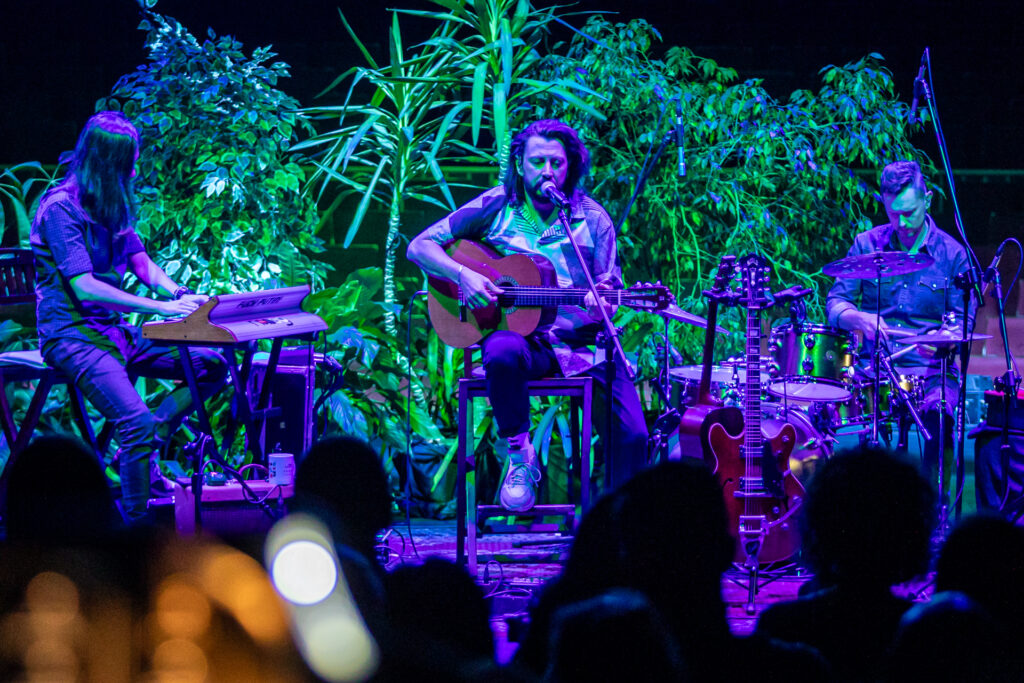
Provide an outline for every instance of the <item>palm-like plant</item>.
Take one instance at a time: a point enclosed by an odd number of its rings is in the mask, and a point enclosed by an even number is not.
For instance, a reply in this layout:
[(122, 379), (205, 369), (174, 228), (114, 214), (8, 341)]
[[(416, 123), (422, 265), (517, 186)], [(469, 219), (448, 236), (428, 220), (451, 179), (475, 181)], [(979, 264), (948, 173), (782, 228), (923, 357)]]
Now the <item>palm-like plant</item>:
[(538, 77), (538, 67), (543, 58), (540, 48), (547, 35), (550, 24), (558, 19), (558, 6), (535, 8), (530, 0), (431, 0), (444, 11), (398, 10), (404, 13), (433, 19), (458, 29), (431, 37), (424, 45), (441, 53), (457, 55), (460, 69), (458, 77), (470, 92), (472, 143), (479, 146), (482, 128), (489, 123), (494, 145), (493, 151), (483, 150), (490, 161), (499, 164), (499, 176), (503, 176), (508, 162), (507, 153), (513, 124), (543, 115), (544, 109), (539, 106), (538, 95), (546, 94), (561, 100), (600, 120), (606, 117), (580, 95), (601, 99), (600, 95), (582, 84), (568, 79), (544, 80)]

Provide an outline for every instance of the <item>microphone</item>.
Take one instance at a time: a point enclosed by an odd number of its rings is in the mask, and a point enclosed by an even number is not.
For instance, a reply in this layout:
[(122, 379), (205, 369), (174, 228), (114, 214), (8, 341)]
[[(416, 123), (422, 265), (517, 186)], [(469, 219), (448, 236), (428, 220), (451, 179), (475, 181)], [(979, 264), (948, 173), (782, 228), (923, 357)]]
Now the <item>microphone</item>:
[(542, 183), (540, 187), (540, 194), (546, 197), (554, 204), (560, 208), (568, 208), (570, 203), (563, 193), (558, 189), (553, 181), (547, 180)]
[(684, 144), (685, 140), (684, 132), (683, 119), (680, 100), (676, 98), (676, 126), (675, 131), (676, 139), (677, 157), (678, 177), (685, 177), (687, 172), (686, 165)]
[(908, 119), (908, 123), (912, 124), (917, 121), (917, 111), (920, 99), (924, 94), (924, 76), (927, 62), (928, 52), (927, 46), (922, 54), (921, 62), (918, 74), (914, 82), (913, 93), (913, 97)]
[(995, 279), (998, 273), (996, 270), (1000, 261), (1007, 242), (1003, 241), (999, 246), (990, 265), (985, 271), (982, 278), (983, 287), (981, 297), (983, 300), (992, 283)]

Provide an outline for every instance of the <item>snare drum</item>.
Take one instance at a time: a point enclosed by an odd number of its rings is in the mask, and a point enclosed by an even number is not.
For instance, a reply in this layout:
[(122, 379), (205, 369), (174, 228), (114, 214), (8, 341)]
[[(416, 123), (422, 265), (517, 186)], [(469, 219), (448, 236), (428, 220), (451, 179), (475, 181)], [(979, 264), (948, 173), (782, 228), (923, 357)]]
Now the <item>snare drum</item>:
[(810, 324), (795, 325), (789, 322), (772, 329), (770, 336), (770, 373), (773, 379), (768, 386), (769, 393), (785, 398), (789, 401), (803, 403), (846, 401), (851, 398), (847, 377), (856, 360), (856, 341), (851, 333), (826, 326)]
[[(739, 389), (746, 380), (745, 364), (740, 360), (729, 359), (717, 365), (712, 366), (710, 382), (711, 382), (710, 392), (712, 396), (722, 399), (725, 405), (737, 405), (739, 400)], [(673, 391), (673, 403), (677, 406), (687, 406), (696, 404), (698, 390), (703, 368), (699, 365), (674, 367), (669, 370), (671, 380), (678, 388), (678, 392)]]
[[(852, 396), (847, 401), (834, 404), (832, 426), (837, 432), (841, 429), (848, 433), (858, 433), (871, 427), (875, 411), (879, 411), (879, 422), (893, 421), (897, 416), (893, 404), (893, 388), (890, 378), (882, 378), (879, 384), (878, 396), (875, 395), (875, 384), (872, 379), (864, 378), (851, 384)], [(916, 375), (899, 375), (899, 386), (906, 390), (914, 405), (920, 405), (924, 391), (923, 378)]]

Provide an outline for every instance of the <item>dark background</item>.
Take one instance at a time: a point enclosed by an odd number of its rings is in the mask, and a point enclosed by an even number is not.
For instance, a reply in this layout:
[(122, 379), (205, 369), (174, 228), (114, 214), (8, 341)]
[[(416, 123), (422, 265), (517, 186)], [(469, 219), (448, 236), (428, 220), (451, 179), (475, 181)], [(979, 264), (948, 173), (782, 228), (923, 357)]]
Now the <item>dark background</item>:
[[(796, 88), (819, 88), (818, 70), (831, 63), (846, 63), (871, 52), (881, 52), (893, 73), (901, 99), (909, 102), (923, 47), (931, 47), (934, 90), (958, 183), (958, 193), (971, 242), (994, 243), (1003, 236), (1020, 233), (1024, 217), (1024, 174), (1019, 133), (1024, 110), (1021, 13), (1018, 1), (827, 0), (817, 3), (692, 0), (673, 3), (636, 0), (587, 0), (575, 6), (581, 10), (616, 12), (613, 19), (645, 18), (661, 31), (665, 46), (683, 45), (738, 71), (740, 78), (761, 77), (773, 95), (783, 100)], [(146, 61), (135, 1), (3, 0), (0, 26), (0, 165), (32, 160), (54, 164), (59, 153), (71, 147), (82, 124), (121, 75)], [(179, 20), (200, 38), (208, 28), (240, 38), (247, 51), (269, 43), (292, 68), (292, 78), (282, 82), (280, 87), (307, 105), (335, 76), (361, 60), (338, 20), (339, 6), (374, 53), (384, 55), (390, 18), (387, 7), (434, 8), (423, 0), (282, 0), (161, 0), (154, 9)], [(931, 128), (915, 134), (914, 141), (940, 163)], [(426, 34), (415, 18), (401, 20), (407, 45)], [(937, 207), (943, 224), (953, 228), (947, 201)], [(569, 39), (567, 30), (551, 39)]]

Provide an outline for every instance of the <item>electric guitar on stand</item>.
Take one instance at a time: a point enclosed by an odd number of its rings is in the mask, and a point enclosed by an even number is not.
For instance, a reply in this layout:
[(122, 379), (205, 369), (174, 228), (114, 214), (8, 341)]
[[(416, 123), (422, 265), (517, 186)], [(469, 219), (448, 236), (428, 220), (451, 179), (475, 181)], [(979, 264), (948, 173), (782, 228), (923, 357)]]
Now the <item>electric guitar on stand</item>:
[(721, 258), (715, 280), (711, 289), (702, 293), (708, 301), (708, 312), (703, 354), (702, 370), (695, 402), (683, 410), (679, 423), (678, 436), (680, 452), (689, 456), (701, 455), (712, 470), (717, 470), (717, 464), (708, 439), (709, 430), (713, 424), (723, 425), (728, 432), (735, 432), (742, 429), (742, 412), (737, 408), (723, 406), (721, 400), (711, 395), (711, 378), (714, 359), (714, 346), (720, 302), (729, 300), (735, 296), (728, 286), (735, 273), (735, 256), (728, 255)]
[[(441, 340), (452, 347), (465, 348), (476, 343), (495, 330), (511, 330), (526, 336), (538, 328), (553, 323), (559, 305), (582, 306), (589, 289), (583, 288), (559, 288), (552, 263), (542, 256), (519, 254), (503, 256), (487, 245), (464, 239), (453, 242), (446, 250), (451, 258), (468, 268), (487, 277), (504, 290), (494, 305), (470, 310), (465, 303), (459, 284), (440, 278), (428, 277), (428, 312), (430, 320)], [(602, 290), (601, 296), (612, 305), (623, 305), (642, 310), (657, 311), (666, 308), (673, 298), (665, 286), (649, 284), (616, 290)]]
[(760, 360), (761, 321), (759, 312), (770, 305), (765, 294), (769, 268), (765, 258), (750, 254), (741, 261), (747, 311), (746, 369), (743, 433), (732, 435), (720, 424), (712, 424), (708, 436), (712, 452), (718, 463), (718, 477), (722, 485), (731, 528), (737, 532), (739, 543), (735, 558), (750, 571), (750, 600), (746, 609), (752, 610), (758, 564), (784, 560), (795, 554), (799, 546), (799, 537), (793, 515), (801, 505), (804, 489), (789, 468), (789, 457), (795, 445), (796, 431), (792, 424), (786, 423), (775, 433), (769, 434), (762, 431)]

